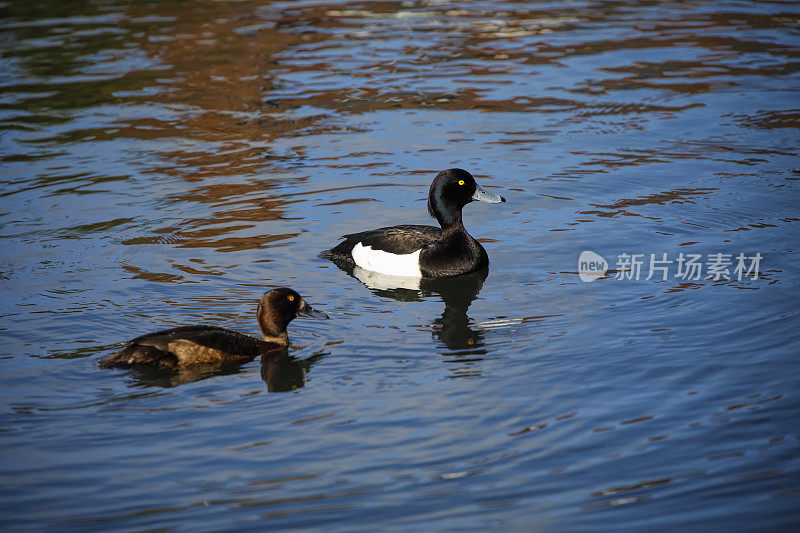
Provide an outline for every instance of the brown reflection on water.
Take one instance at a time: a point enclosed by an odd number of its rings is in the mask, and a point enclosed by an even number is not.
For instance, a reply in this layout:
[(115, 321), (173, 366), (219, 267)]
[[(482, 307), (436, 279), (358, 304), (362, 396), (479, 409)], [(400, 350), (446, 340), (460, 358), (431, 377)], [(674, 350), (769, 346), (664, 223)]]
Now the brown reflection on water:
[(789, 128), (800, 129), (800, 111), (765, 111), (752, 116), (739, 116), (744, 125), (757, 128), (764, 129)]
[(694, 203), (693, 197), (700, 196), (707, 196), (718, 188), (681, 188), (657, 193), (643, 197), (630, 199), (621, 199), (614, 203), (608, 205), (596, 204), (588, 204), (601, 209), (606, 209), (610, 211), (581, 211), (580, 214), (594, 214), (598, 216), (609, 217), (614, 217), (621, 214), (623, 215), (640, 216), (628, 211), (628, 208), (648, 205), (652, 204), (663, 205), (676, 203), (680, 204), (685, 203)]
[[(240, 31), (252, 19), (255, 3), (202, 3), (189, 9), (181, 2), (168, 2), (155, 5), (157, 13), (175, 21), (154, 35), (143, 35), (138, 45), (151, 57), (156, 58), (170, 69), (159, 79), (156, 96), (148, 95), (145, 100), (186, 109), (178, 114), (179, 120), (153, 122), (149, 117), (127, 121), (119, 135), (135, 135), (142, 130), (149, 130), (150, 134), (170, 138), (187, 138), (192, 141), (190, 147), (161, 153), (167, 166), (157, 171), (181, 177), (190, 182), (200, 182), (206, 178), (253, 175), (264, 169), (265, 147), (270, 140), (286, 132), (286, 125), (282, 124), (273, 131), (262, 122), (247, 119), (259, 115), (264, 86), (269, 84), (265, 64), (273, 53), (302, 41), (302, 37), (276, 32), (252, 32)], [(128, 14), (133, 18), (151, 15), (154, 6), (134, 4), (129, 5)], [(187, 195), (196, 196), (204, 191), (187, 190)]]
[[(188, 219), (184, 221), (181, 228), (171, 228), (172, 235), (176, 238), (180, 247), (209, 247), (226, 252), (269, 247), (277, 242), (298, 236), (299, 232), (280, 234), (253, 234), (249, 230), (266, 221), (276, 221), (286, 217), (285, 209), (286, 199), (272, 197), (264, 198), (264, 189), (269, 189), (269, 182), (259, 181), (231, 184), (223, 183), (196, 187), (185, 193), (169, 197), (173, 202), (192, 201), (212, 204), (213, 208), (208, 217)], [(246, 232), (247, 236), (234, 236), (230, 234), (236, 232)]]
[[(722, 76), (779, 75), (792, 67), (781, 61), (744, 67), (719, 55), (740, 52), (787, 55), (796, 51), (791, 46), (754, 39), (745, 41), (717, 35), (698, 36), (698, 26), (717, 31), (729, 28), (758, 30), (796, 24), (794, 17), (785, 14), (717, 13), (693, 12), (676, 2), (667, 18), (629, 20), (630, 3), (606, 3), (602, 10), (577, 11), (567, 6), (538, 6), (527, 9), (468, 4), (457, 6), (426, 2), (381, 2), (298, 5), (254, 2), (218, 2), (197, 4), (188, 10), (184, 2), (171, 1), (154, 4), (129, 3), (121, 8), (119, 25), (128, 30), (128, 36), (85, 37), (75, 53), (62, 49), (58, 55), (28, 57), (28, 69), (52, 76), (85, 68), (87, 49), (117, 48), (124, 38), (132, 38), (147, 57), (159, 62), (158, 69), (138, 69), (108, 82), (106, 87), (81, 86), (52, 98), (31, 100), (25, 107), (64, 105), (76, 109), (103, 102), (157, 103), (190, 106), (196, 113), (183, 114), (178, 121), (151, 116), (123, 121), (117, 135), (134, 138), (198, 136), (206, 141), (231, 143), (229, 161), (241, 169), (252, 171), (260, 148), (247, 148), (250, 141), (267, 141), (320, 123), (327, 113), (308, 119), (278, 116), (302, 105), (356, 114), (379, 109), (420, 109), (424, 108), (501, 110), (585, 108), (588, 113), (616, 113), (680, 110), (687, 106), (600, 104), (541, 95), (515, 94), (504, 100), (487, 96), (487, 88), (512, 83), (507, 76), (534, 75), (536, 65), (556, 65), (568, 58), (622, 50), (663, 49), (694, 47), (717, 53), (693, 60), (638, 61), (625, 65), (600, 67), (595, 71), (613, 74), (613, 79), (584, 80), (577, 86), (563, 88), (570, 92), (600, 94), (619, 89), (654, 88), (688, 94), (707, 93)], [(530, 37), (580, 30), (588, 25), (617, 24), (648, 33), (648, 37), (619, 38), (615, 33), (583, 42), (558, 45), (545, 40), (531, 42)], [(463, 82), (468, 85), (452, 92), (414, 87), (431, 78)], [(368, 40), (377, 41), (374, 53), (348, 56), (348, 52)], [(403, 38), (402, 48), (385, 49), (380, 40)], [(294, 74), (306, 75), (303, 85), (291, 79)], [(81, 95), (92, 95), (90, 101), (75, 100)], [(58, 2), (48, 2), (49, 7), (58, 12)]]
[(169, 67), (158, 80), (157, 92), (140, 98), (179, 111), (174, 120), (154, 120), (148, 117), (126, 120), (117, 135), (124, 137), (138, 137), (187, 139), (186, 147), (158, 152), (163, 164), (150, 172), (177, 177), (195, 185), (165, 198), (166, 202), (179, 205), (187, 201), (211, 205), (208, 216), (184, 219), (178, 227), (161, 228), (172, 235), (179, 247), (208, 247), (225, 252), (267, 247), (296, 236), (299, 232), (264, 233), (259, 223), (285, 219), (287, 199), (269, 194), (274, 187), (299, 178), (280, 176), (282, 157), (271, 153), (270, 144), (276, 139), (293, 135), (314, 125), (317, 118), (267, 115), (273, 107), (264, 101), (265, 92), (273, 84), (274, 54), (308, 40), (308, 36), (280, 31), (258, 15), (261, 2), (202, 3), (189, 9), (182, 2), (166, 2), (155, 6), (133, 3), (126, 8), (131, 20), (152, 16), (154, 11), (171, 22), (142, 35), (138, 44), (146, 54)]
[[(286, 169), (316, 166), (350, 168), (351, 154), (310, 161), (301, 140), (290, 149), (276, 147), (278, 141), (324, 134), (342, 135), (355, 130), (340, 117), (386, 110), (421, 110), (549, 113), (578, 126), (593, 118), (595, 131), (641, 128), (641, 119), (670, 117), (703, 104), (691, 97), (736, 86), (741, 78), (784, 76), (797, 68), (785, 58), (797, 54), (796, 47), (755, 37), (745, 40), (746, 31), (795, 26), (795, 16), (777, 11), (773, 14), (706, 12), (681, 3), (663, 3), (661, 15), (632, 15), (631, 3), (604, 3), (602, 9), (577, 10), (570, 6), (381, 1), (332, 3), (204, 2), (190, 7), (179, 1), (78, 7), (54, 1), (37, 3), (62, 19), (64, 28), (22, 24), (12, 31), (16, 41), (52, 39), (52, 45), (28, 46), (8, 53), (31, 78), (0, 92), (11, 93), (15, 101), (0, 108), (26, 111), (2, 119), (3, 127), (29, 131), (41, 125), (65, 123), (89, 107), (114, 116), (111, 127), (87, 124), (36, 139), (28, 153), (4, 155), (4, 162), (39, 158), (38, 147), (122, 140), (159, 141), (141, 173), (177, 178), (188, 185), (181, 191), (167, 193), (162, 200), (170, 205), (194, 202), (211, 205), (209, 217), (194, 217), (154, 232), (171, 234), (177, 246), (233, 251), (271, 246), (299, 234), (283, 228), (267, 235), (259, 223), (286, 219), (287, 197), (269, 192), (298, 178)], [(759, 155), (782, 153), (726, 142), (690, 141), (656, 151), (619, 150), (609, 153), (574, 152), (592, 172), (611, 172), (623, 165), (643, 165), (729, 152)], [(790, 128), (798, 125), (796, 111), (765, 111), (755, 116), (732, 115), (739, 123), (758, 128)], [(650, 200), (623, 200), (586, 213), (608, 216), (631, 214), (625, 207), (659, 202), (660, 193)], [(657, 53), (693, 48), (705, 53), (645, 61), (635, 51), (651, 50)], [(526, 79), (535, 79), (546, 68), (554, 81), (545, 94), (535, 94)], [(492, 141), (524, 147), (541, 141), (546, 132), (535, 131), (523, 138)], [(63, 181), (77, 183), (65, 193), (108, 179), (82, 173)], [(39, 12), (24, 4), (12, 3), (11, 13), (22, 20), (36, 20)], [(595, 57), (598, 63), (585, 75), (571, 70), (570, 61)], [(610, 29), (564, 42), (549, 37), (578, 33), (602, 25)], [(159, 239), (151, 235), (126, 240), (126, 244), (140, 244)], [(375, 174), (377, 164), (361, 162), (354, 168)], [(649, 96), (628, 101), (625, 92), (642, 90)], [(482, 141), (479, 131), (450, 141)], [(764, 59), (743, 63), (740, 54), (762, 54)], [(603, 55), (625, 50), (625, 55), (603, 64)], [(683, 195), (702, 194), (683, 189), (662, 194)], [(338, 203), (373, 200), (366, 195)], [(719, 34), (736, 28), (736, 38)]]

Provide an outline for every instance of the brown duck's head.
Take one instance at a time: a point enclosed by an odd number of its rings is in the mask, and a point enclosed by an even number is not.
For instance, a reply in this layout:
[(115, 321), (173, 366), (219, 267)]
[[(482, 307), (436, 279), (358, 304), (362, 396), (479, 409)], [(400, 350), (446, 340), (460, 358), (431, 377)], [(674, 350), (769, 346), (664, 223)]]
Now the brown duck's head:
[(329, 318), (326, 314), (311, 307), (304, 300), (297, 292), (289, 288), (282, 287), (264, 293), (259, 303), (257, 314), (259, 325), (265, 340), (273, 340), (277, 339), (287, 342), (286, 331), (287, 326), (295, 317), (302, 316), (324, 319)]

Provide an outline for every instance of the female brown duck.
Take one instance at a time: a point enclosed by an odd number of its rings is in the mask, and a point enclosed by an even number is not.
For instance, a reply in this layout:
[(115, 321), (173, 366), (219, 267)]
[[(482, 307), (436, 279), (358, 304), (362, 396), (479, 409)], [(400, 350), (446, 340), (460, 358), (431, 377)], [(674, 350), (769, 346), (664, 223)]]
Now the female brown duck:
[(309, 306), (298, 293), (288, 288), (278, 288), (264, 293), (258, 305), (257, 316), (263, 339), (258, 339), (218, 326), (184, 326), (155, 332), (132, 339), (123, 350), (115, 354), (101, 358), (98, 365), (105, 368), (125, 368), (142, 365), (170, 368), (199, 364), (222, 364), (247, 362), (261, 354), (288, 346), (287, 326), (296, 316), (304, 316), (328, 319), (327, 315)]

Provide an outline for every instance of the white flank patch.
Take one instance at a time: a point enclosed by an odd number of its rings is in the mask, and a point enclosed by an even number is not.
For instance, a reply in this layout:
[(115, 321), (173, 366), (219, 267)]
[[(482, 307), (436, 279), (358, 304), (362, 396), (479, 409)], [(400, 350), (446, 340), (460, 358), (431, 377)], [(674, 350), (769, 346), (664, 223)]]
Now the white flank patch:
[(419, 265), (419, 257), (421, 249), (409, 254), (394, 254), (379, 250), (374, 250), (369, 246), (364, 246), (360, 243), (356, 244), (351, 253), (355, 263), (361, 268), (372, 271), (395, 276), (422, 277)]
[(369, 288), (382, 290), (389, 289), (403, 289), (420, 290), (420, 285), (421, 277), (401, 276), (390, 275), (364, 269), (356, 265), (353, 270), (353, 275), (366, 286)]

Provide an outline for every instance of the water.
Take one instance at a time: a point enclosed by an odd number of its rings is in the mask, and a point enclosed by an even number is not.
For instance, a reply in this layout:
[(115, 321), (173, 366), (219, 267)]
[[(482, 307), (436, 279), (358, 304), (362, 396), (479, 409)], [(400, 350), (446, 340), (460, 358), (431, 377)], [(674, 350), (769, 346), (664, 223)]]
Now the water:
[[(0, 514), (4, 530), (179, 531), (281, 528), (354, 531), (393, 530), (662, 531), (787, 530), (800, 527), (800, 464), (798, 291), (800, 10), (795, 2), (246, 2), (14, 2), (2, 2), (0, 224), (2, 307)], [(423, 198), (436, 171), (466, 167), (487, 190), (507, 196), (508, 204), (467, 206), (465, 225), (487, 248), (492, 263), (488, 274), (415, 288), (370, 288), (316, 255), (349, 231), (399, 223), (429, 223)], [(290, 326), (291, 356), (225, 370), (195, 369), (176, 374), (99, 370), (94, 361), (138, 334), (173, 325), (213, 322), (256, 335), (255, 306), (265, 288), (291, 285), (332, 320), (297, 320)], [(732, 254), (727, 277), (684, 279), (675, 276), (679, 254)], [(579, 280), (577, 259), (587, 249), (605, 257), (611, 272), (590, 284)], [(761, 254), (758, 279), (735, 276), (736, 256)], [(650, 254), (667, 253), (668, 277), (648, 276)], [(644, 254), (640, 279), (616, 262), (624, 254)]]

